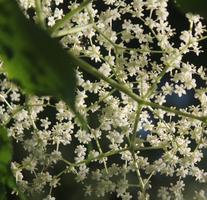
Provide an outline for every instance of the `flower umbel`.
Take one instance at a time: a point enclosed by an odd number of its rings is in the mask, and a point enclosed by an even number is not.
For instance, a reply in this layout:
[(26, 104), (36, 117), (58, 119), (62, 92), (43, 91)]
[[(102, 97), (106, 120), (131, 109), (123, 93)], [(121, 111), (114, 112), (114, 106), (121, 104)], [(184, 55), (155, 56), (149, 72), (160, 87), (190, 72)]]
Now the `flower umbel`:
[[(67, 13), (78, 8), (83, 1), (65, 2), (61, 0), (43, 0), (41, 6), (41, 10), (37, 12), (35, 1), (27, 0), (20, 0), (19, 3), (26, 15), (38, 22), (38, 17), (37, 13), (41, 11), (47, 28), (53, 37), (60, 38), (60, 42), (64, 47), (88, 62), (102, 75), (90, 79), (80, 65), (76, 72), (78, 84), (76, 94), (76, 108), (85, 118), (90, 119), (87, 130), (83, 130), (77, 121), (76, 117), (63, 101), (58, 101), (51, 97), (40, 97), (24, 94), (15, 84), (8, 80), (4, 71), (4, 66), (0, 67), (1, 76), (0, 89), (0, 120), (2, 124), (8, 127), (9, 136), (22, 148), (25, 153), (21, 160), (13, 160), (11, 167), (17, 182), (23, 192), (29, 195), (47, 192), (44, 200), (54, 200), (53, 189), (60, 186), (61, 177), (68, 173), (74, 174), (77, 182), (88, 183), (84, 186), (86, 195), (101, 197), (111, 193), (124, 200), (137, 199), (143, 200), (154, 199), (151, 192), (157, 179), (163, 177), (167, 180), (165, 184), (156, 185), (157, 199), (184, 199), (187, 186), (186, 177), (190, 177), (198, 183), (207, 183), (207, 170), (200, 164), (205, 158), (205, 151), (207, 147), (206, 126), (207, 120), (207, 92), (206, 88), (207, 75), (205, 66), (201, 66), (187, 59), (192, 55), (197, 57), (203, 54), (201, 41), (206, 39), (206, 28), (201, 17), (197, 15), (186, 14), (189, 28), (178, 31), (170, 25), (168, 6), (168, 0), (135, 0), (127, 2), (123, 0), (100, 0), (99, 2), (93, 1), (64, 22)], [(169, 100), (174, 98), (181, 99), (189, 94), (193, 94), (194, 98), (199, 103), (185, 106), (180, 109), (170, 105)], [(195, 191), (195, 199), (205, 199), (205, 190)], [(55, 174), (52, 169), (61, 163), (64, 167), (61, 172)], [(64, 148), (69, 148), (70, 156), (65, 155)], [(34, 16), (30, 14), (29, 9), (35, 9)], [(57, 23), (62, 23), (63, 27), (58, 27)], [(157, 155), (152, 157), (148, 152)]]

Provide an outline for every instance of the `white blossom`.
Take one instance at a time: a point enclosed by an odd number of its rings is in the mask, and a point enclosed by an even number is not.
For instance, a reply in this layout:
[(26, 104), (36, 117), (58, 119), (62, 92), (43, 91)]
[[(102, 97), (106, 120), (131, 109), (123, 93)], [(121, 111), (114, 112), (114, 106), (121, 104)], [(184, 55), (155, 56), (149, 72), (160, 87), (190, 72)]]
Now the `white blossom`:
[[(79, 7), (83, 1), (44, 0), (40, 3), (47, 32), (58, 38), (63, 48), (68, 49), (78, 57), (82, 58), (97, 70), (96, 74), (101, 74), (108, 83), (87, 73), (79, 66), (75, 69), (77, 82), (75, 106), (76, 113), (64, 102), (50, 97), (29, 95), (9, 80), (4, 72), (4, 62), (0, 60), (0, 122), (8, 128), (8, 134), (17, 145), (21, 145), (24, 152), (18, 160), (12, 159), (11, 168), (19, 188), (26, 194), (36, 194), (44, 191), (44, 200), (55, 200), (52, 188), (61, 187), (61, 177), (68, 173), (73, 173), (77, 182), (81, 182), (84, 186), (86, 195), (101, 197), (114, 193), (119, 198), (125, 200), (135, 199), (146, 200), (154, 199), (169, 200), (173, 199), (183, 200), (185, 191), (187, 187), (186, 177), (193, 177), (196, 183), (207, 183), (207, 171), (200, 163), (205, 161), (205, 151), (207, 147), (206, 123), (207, 109), (207, 92), (206, 87), (207, 75), (206, 66), (200, 66), (196, 61), (203, 52), (201, 40), (206, 39), (206, 27), (201, 16), (188, 13), (186, 16), (189, 26), (178, 31), (170, 23), (169, 17), (168, 0), (133, 0), (129, 2), (122, 0), (104, 0), (90, 2), (83, 10), (73, 14), (75, 9)], [(187, 97), (191, 91), (197, 101), (197, 105), (189, 105), (182, 109), (174, 107), (169, 107), (168, 103), (174, 96)], [(33, 17), (37, 23), (37, 8), (34, 0), (18, 0), (19, 4), (27, 17)], [(154, 178), (164, 177), (170, 181), (165, 184), (160, 180), (157, 184), (157, 198), (151, 195), (155, 182), (150, 180)], [(87, 122), (87, 128), (83, 129), (77, 119), (76, 112), (81, 114)], [(195, 191), (195, 199), (206, 199), (206, 195), (204, 190)], [(65, 21), (55, 33), (51, 33), (55, 24)], [(189, 55), (196, 56), (195, 63), (189, 59)], [(57, 167), (59, 163), (64, 163), (62, 170)], [(30, 10), (34, 10), (34, 16), (30, 16)], [(55, 174), (56, 167), (61, 171)], [(66, 15), (71, 17), (64, 21)], [(156, 155), (152, 160), (151, 155)]]

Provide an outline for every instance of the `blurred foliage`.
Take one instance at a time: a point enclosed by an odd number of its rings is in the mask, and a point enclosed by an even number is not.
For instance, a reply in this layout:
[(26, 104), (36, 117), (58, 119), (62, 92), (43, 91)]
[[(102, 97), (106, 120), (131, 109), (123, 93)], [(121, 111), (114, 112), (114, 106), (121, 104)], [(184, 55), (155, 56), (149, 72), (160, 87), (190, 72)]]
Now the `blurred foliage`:
[[(75, 69), (80, 64), (78, 59), (71, 54), (66, 52), (56, 40), (51, 38), (46, 31), (43, 30), (31, 22), (27, 20), (17, 5), (16, 1), (0, 0), (0, 56), (4, 63), (4, 68), (8, 74), (9, 78), (13, 80), (23, 88), (26, 92), (38, 95), (45, 95), (57, 97), (65, 101), (77, 115), (81, 122), (82, 118), (75, 111), (75, 96), (76, 84)], [(8, 139), (6, 129), (1, 126), (0, 145), (0, 199), (6, 199), (6, 187), (8, 186), (17, 190), (16, 185), (9, 166), (12, 156), (12, 148), (11, 141)], [(23, 195), (21, 193), (19, 198), (24, 199)]]
[(9, 170), (9, 165), (12, 158), (12, 148), (11, 143), (8, 137), (6, 129), (4, 127), (0, 126), (0, 199), (2, 200), (6, 199), (6, 185), (7, 187), (9, 183), (11, 178), (11, 174)]
[(10, 138), (8, 136), (7, 129), (2, 126), (0, 126), (0, 200), (6, 200), (7, 198), (7, 194), (8, 188), (9, 188), (19, 193), (19, 196), (21, 200), (26, 200), (26, 197), (19, 190), (17, 186), (14, 178), (10, 168), (10, 163), (12, 159), (12, 147)]
[(181, 11), (186, 12), (184, 13), (190, 12), (194, 14), (198, 14), (203, 17), (207, 19), (207, 1), (205, 0), (175, 0), (175, 2), (178, 7)]
[(74, 109), (75, 97), (76, 80), (75, 73), (75, 68), (78, 66), (79, 62), (72, 54), (68, 54), (55, 39), (52, 39), (46, 32), (27, 20), (18, 7), (15, 1), (11, 1), (0, 0), (0, 45), (0, 54), (4, 62), (5, 68), (9, 77), (17, 82), (27, 92), (37, 95), (46, 95), (58, 97), (66, 101)]

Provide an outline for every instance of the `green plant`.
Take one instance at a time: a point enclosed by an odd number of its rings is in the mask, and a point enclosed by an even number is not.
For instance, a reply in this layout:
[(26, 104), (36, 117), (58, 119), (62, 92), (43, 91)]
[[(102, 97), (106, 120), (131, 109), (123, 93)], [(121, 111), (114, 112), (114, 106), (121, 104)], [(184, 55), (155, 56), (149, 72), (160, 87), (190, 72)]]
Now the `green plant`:
[[(200, 42), (206, 39), (206, 30), (200, 15), (186, 14), (189, 24), (188, 29), (178, 33), (172, 28), (168, 22), (167, 0), (158, 1), (154, 0), (135, 0), (130, 3), (123, 1), (108, 0), (98, 1), (105, 5), (105, 9), (99, 7), (95, 1), (73, 2), (68, 4), (69, 12), (65, 14), (61, 6), (63, 0), (53, 0), (37, 1), (22, 0), (18, 2), (26, 16), (40, 25), (41, 29), (24, 18), (14, 1), (0, 0), (0, 52), (3, 64), (1, 68), (2, 75), (1, 88), (2, 105), (0, 105), (2, 126), (7, 127), (8, 135), (22, 145), (27, 155), (21, 162), (12, 161), (11, 167), (17, 182), (19, 192), (24, 192), (30, 197), (35, 193), (43, 193), (49, 185), (49, 190), (45, 199), (55, 199), (52, 195), (53, 189), (57, 187), (61, 177), (66, 173), (72, 173), (76, 175), (76, 181), (83, 182), (93, 179), (85, 188), (86, 195), (104, 196), (108, 193), (114, 192), (123, 199), (132, 199), (131, 188), (136, 188), (137, 194), (134, 198), (143, 199), (150, 199), (151, 179), (158, 174), (168, 177), (174, 176), (177, 182), (161, 186), (157, 192), (157, 199), (184, 199), (183, 193), (185, 188), (185, 177), (190, 176), (200, 183), (205, 183), (207, 179), (207, 172), (199, 164), (203, 159), (206, 146), (206, 125), (207, 121), (206, 106), (206, 89), (198, 85), (195, 76), (206, 82), (207, 77), (205, 68), (185, 61), (189, 53), (198, 56), (202, 53)], [(182, 98), (189, 90), (194, 91), (194, 97), (201, 103), (197, 106), (192, 105), (183, 109), (176, 108), (165, 105), (166, 99), (174, 94)], [(51, 174), (50, 169), (56, 166), (58, 161), (65, 163), (65, 167), (59, 174)], [(67, 146), (73, 148), (74, 155), (69, 160), (62, 153), (62, 147)], [(55, 122), (51, 121), (50, 116), (42, 118), (41, 115), (49, 108), (55, 109)], [(142, 152), (147, 151), (160, 151), (159, 157), (152, 161)], [(205, 198), (204, 190), (195, 191), (195, 198)], [(63, 47), (68, 50), (68, 55), (55, 40), (49, 37), (46, 31), (54, 38), (58, 38)], [(29, 172), (31, 176), (28, 180), (24, 175), (24, 171)], [(28, 10), (32, 8), (35, 12), (34, 16), (29, 15)], [(179, 35), (179, 46), (173, 43)], [(90, 166), (94, 163), (98, 165), (97, 170)], [(11, 82), (7, 77), (17, 82), (18, 86)], [(137, 47), (130, 47), (133, 40)], [(88, 74), (93, 76), (92, 80), (88, 79)], [(167, 81), (163, 81), (166, 76), (170, 76)], [(120, 158), (117, 162), (111, 158)], [(146, 137), (141, 134), (144, 129)], [(72, 143), (76, 144), (75, 148)]]

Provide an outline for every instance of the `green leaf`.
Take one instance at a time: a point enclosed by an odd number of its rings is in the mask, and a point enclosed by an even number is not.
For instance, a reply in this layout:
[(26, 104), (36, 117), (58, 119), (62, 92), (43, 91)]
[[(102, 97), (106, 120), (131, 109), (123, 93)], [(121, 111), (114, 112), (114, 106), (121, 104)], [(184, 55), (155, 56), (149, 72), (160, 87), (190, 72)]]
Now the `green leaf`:
[(10, 139), (8, 136), (6, 128), (0, 125), (0, 200), (6, 200), (7, 198), (7, 188), (11, 188), (13, 190), (17, 191), (20, 199), (22, 200), (26, 200), (27, 198), (19, 189), (16, 184), (15, 178), (14, 177), (11, 171), (10, 164), (12, 157), (13, 152), (12, 149), (12, 144)]
[(203, 17), (207, 19), (207, 1), (205, 0), (175, 0), (175, 2), (180, 9), (181, 11), (186, 12), (184, 13), (190, 12), (194, 14), (198, 14)]
[(64, 100), (74, 109), (75, 95), (76, 83), (75, 70), (79, 63), (78, 59), (74, 56), (66, 52), (56, 40), (51, 38), (44, 30), (27, 20), (20, 10), (15, 0), (0, 0), (0, 54), (4, 62), (5, 68), (8, 73), (9, 77), (17, 82), (28, 92), (37, 95), (44, 95), (55, 96)]
[(63, 100), (68, 104), (80, 123), (81, 127), (87, 130), (87, 124), (85, 120), (75, 109), (75, 101), (76, 79), (75, 71), (77, 66), (79, 66), (84, 62), (72, 54), (65, 51), (61, 46), (58, 41), (50, 37), (47, 32), (36, 25), (28, 21), (22, 13), (15, 0), (0, 0), (0, 54), (4, 62), (5, 68), (9, 78), (16, 81), (27, 92), (40, 96), (44, 95), (49, 96), (57, 97)]
[(10, 166), (10, 162), (12, 158), (12, 147), (11, 142), (9, 138), (6, 130), (4, 127), (0, 126), (0, 199), (6, 199), (6, 187), (8, 183), (9, 178), (11, 175)]
[(8, 136), (6, 129), (4, 127), (0, 126), (0, 172), (4, 172), (7, 171), (7, 170), (4, 171), (4, 166), (7, 166), (10, 162), (12, 158), (12, 147), (11, 142)]
[(3, 186), (0, 182), (0, 200), (7, 200), (6, 193), (7, 195), (6, 191), (6, 188), (4, 184)]

